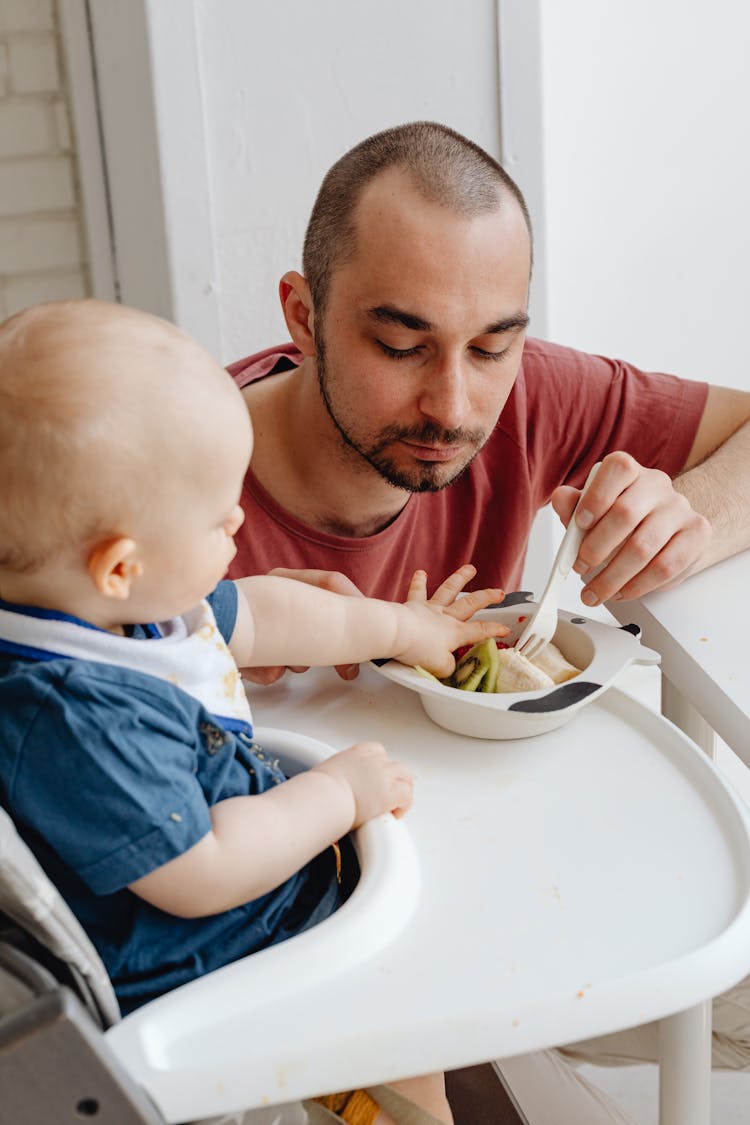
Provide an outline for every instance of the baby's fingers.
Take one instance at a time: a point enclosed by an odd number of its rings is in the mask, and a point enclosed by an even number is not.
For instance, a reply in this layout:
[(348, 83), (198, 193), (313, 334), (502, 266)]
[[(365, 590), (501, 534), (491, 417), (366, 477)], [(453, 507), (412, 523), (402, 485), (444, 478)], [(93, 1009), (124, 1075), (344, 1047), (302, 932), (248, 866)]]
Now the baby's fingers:
[(423, 570), (416, 570), (410, 580), (406, 602), (415, 601), (427, 602), (427, 573)]
[(446, 607), (445, 612), (457, 620), (466, 621), (475, 613), (488, 607), (502, 602), (506, 593), (501, 589), (497, 588), (471, 592), (458, 599), (453, 605)]
[(476, 568), (471, 564), (464, 564), (440, 584), (429, 600), (430, 604), (444, 607), (452, 606), (458, 594), (462, 591), (464, 587), (476, 574)]
[(509, 627), (497, 621), (470, 620), (461, 624), (459, 645), (474, 644), (491, 637), (501, 638), (506, 636), (509, 632)]
[(506, 625), (496, 621), (472, 620), (468, 622), (456, 622), (449, 649), (441, 652), (435, 650), (431, 652), (428, 658), (422, 657), (419, 662), (423, 668), (439, 678), (443, 678), (452, 674), (455, 668), (455, 660), (452, 652), (463, 646), (471, 646), (490, 637), (500, 638), (506, 636), (510, 630)]
[(411, 808), (413, 801), (413, 781), (410, 771), (400, 763), (394, 762), (391, 767), (392, 771), (391, 784), (391, 812), (397, 819), (402, 817)]

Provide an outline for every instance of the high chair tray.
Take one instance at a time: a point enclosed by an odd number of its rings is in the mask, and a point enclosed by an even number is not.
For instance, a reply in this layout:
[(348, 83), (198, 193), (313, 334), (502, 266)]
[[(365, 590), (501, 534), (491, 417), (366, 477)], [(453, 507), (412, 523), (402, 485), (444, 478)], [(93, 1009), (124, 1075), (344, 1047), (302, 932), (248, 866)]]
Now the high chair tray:
[(415, 772), (415, 805), (402, 823), (386, 816), (367, 828), (362, 885), (338, 914), (309, 933), (245, 959), (145, 1006), (106, 1033), (111, 1046), (172, 1122), (515, 1055), (628, 1027), (688, 1008), (734, 984), (750, 969), (750, 830), (746, 810), (702, 752), (667, 720), (613, 688), (558, 731), (516, 741), (475, 740), (438, 728), (426, 717), (416, 696), (365, 668), (356, 682), (344, 686), (330, 669), (289, 677), (270, 688), (250, 688), (256, 718), (287, 733), (260, 732), (261, 741), (313, 735), (336, 750), (361, 739), (379, 739)]

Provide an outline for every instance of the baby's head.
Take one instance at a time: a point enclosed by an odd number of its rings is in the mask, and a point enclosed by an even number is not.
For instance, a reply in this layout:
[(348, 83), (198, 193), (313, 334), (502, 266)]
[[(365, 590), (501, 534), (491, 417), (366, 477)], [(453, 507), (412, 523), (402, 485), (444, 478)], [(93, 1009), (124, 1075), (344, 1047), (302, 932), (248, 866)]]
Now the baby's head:
[[(12, 594), (27, 587), (43, 592), (86, 578), (101, 596), (124, 602), (138, 592), (138, 609), (149, 610), (154, 599), (204, 597), (232, 559), (231, 535), (242, 520), (236, 504), (252, 445), (252, 431), (243, 399), (230, 377), (205, 350), (175, 327), (151, 315), (118, 305), (89, 300), (47, 304), (21, 312), (0, 326), (0, 597), (20, 600)], [(224, 534), (206, 547), (199, 531), (207, 520), (216, 523), (226, 508)], [(122, 607), (122, 621), (148, 619), (129, 616)], [(152, 620), (172, 613), (153, 613)]]

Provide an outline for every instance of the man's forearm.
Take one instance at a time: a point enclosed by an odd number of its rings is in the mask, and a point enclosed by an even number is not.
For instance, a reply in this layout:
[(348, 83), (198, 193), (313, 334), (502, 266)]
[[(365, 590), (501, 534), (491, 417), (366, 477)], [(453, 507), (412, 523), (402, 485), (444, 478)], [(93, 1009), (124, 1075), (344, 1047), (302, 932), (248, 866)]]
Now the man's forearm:
[(689, 573), (695, 573), (750, 546), (750, 422), (743, 425), (706, 459), (674, 480), (674, 489), (684, 495), (695, 510), (707, 518), (712, 525), (713, 535), (710, 544), (690, 569)]

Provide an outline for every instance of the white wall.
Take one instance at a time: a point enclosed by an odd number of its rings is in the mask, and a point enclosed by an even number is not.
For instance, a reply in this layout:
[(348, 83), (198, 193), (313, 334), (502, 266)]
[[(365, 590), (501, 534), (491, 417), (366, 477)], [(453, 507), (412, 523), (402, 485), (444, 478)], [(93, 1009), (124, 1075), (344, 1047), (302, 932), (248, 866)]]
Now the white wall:
[(498, 154), (502, 114), (503, 158), (528, 195), (538, 235), (531, 328), (562, 342), (632, 359), (643, 366), (748, 387), (741, 337), (750, 229), (745, 198), (750, 159), (744, 108), (750, 103), (750, 70), (746, 65), (750, 9), (738, 0), (713, 0), (710, 10), (696, 0), (422, 0), (287, 0), (254, 4), (241, 0), (99, 0), (90, 6), (99, 61), (99, 87), (123, 300), (170, 314), (226, 360), (284, 336), (275, 294), (279, 274), (298, 264), (303, 230), (321, 175), (336, 157), (359, 138), (390, 124), (423, 116), (445, 120)]
[[(78, 59), (86, 49), (93, 57), (88, 67), (78, 66), (76, 115), (83, 120), (89, 91), (94, 88), (101, 130), (107, 216), (87, 213), (89, 241), (97, 244), (104, 259), (111, 228), (118, 293), (124, 302), (170, 317), (226, 361), (286, 337), (276, 295), (280, 275), (299, 265), (304, 229), (322, 176), (333, 161), (360, 138), (390, 125), (422, 117), (441, 120), (469, 134), (497, 156), (500, 146), (496, 0), (408, 0), (350, 0), (288, 0), (252, 4), (244, 0), (116, 0), (59, 0), (69, 11), (66, 51)], [(91, 112), (79, 131), (91, 140)]]
[(630, 359), (643, 366), (750, 390), (750, 367), (746, 355), (747, 262), (750, 258), (748, 107), (750, 103), (750, 7), (736, 0), (614, 0), (541, 0), (548, 333), (552, 338), (587, 349)]
[[(526, 193), (537, 230), (537, 264), (532, 292), (532, 328), (548, 338), (586, 350), (628, 359), (648, 370), (662, 370), (750, 391), (750, 366), (745, 359), (746, 263), (750, 257), (750, 217), (746, 200), (750, 157), (748, 137), (750, 9), (739, 0), (660, 0), (500, 0), (501, 92), (504, 160)], [(562, 532), (550, 512), (542, 512), (532, 537), (523, 584), (539, 591), (551, 552)], [(564, 603), (575, 605), (580, 582), (573, 576), (566, 585)]]
[(249, 4), (244, 0), (222, 0), (219, 19), (215, 2), (203, 0), (197, 5), (197, 35), (200, 51), (218, 277), (222, 354), (228, 360), (286, 338), (276, 295), (277, 280), (286, 269), (299, 268), (303, 233), (322, 176), (339, 155), (367, 135), (391, 125), (418, 118), (438, 119), (468, 134), (496, 155), (500, 154), (495, 0), (408, 0), (378, 0), (378, 4), (335, 0), (286, 0), (282, 3)]

